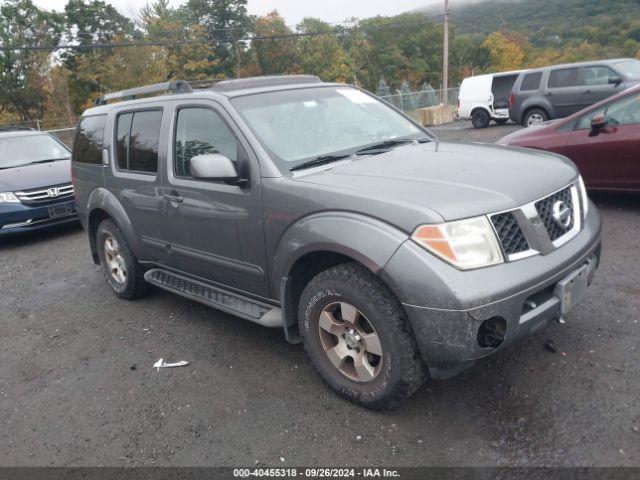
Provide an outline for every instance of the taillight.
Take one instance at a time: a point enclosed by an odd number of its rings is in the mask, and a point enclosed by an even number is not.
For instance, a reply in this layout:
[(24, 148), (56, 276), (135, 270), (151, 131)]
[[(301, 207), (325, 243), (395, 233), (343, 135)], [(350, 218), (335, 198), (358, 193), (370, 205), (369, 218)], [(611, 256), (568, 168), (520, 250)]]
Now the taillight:
[(511, 93), (509, 100), (509, 106), (512, 107), (514, 105), (515, 101), (515, 97), (514, 93)]

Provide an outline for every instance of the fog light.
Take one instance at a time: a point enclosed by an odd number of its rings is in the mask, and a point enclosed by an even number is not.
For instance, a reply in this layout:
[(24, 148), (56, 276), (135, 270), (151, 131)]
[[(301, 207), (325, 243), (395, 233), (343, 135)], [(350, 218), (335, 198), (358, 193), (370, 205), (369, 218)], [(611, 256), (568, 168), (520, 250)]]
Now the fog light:
[(506, 332), (506, 321), (501, 317), (492, 317), (481, 324), (478, 330), (477, 339), (479, 345), (483, 348), (498, 348), (504, 340)]

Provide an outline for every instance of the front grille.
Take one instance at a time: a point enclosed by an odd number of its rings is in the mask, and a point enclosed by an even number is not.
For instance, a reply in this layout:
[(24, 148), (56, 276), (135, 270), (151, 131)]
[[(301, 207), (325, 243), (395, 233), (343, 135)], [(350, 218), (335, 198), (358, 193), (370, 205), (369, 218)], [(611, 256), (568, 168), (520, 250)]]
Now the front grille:
[(525, 236), (512, 212), (507, 212), (492, 216), (491, 220), (497, 233), (504, 251), (506, 255), (511, 255), (528, 251), (530, 248)]
[(15, 192), (16, 197), (25, 205), (38, 205), (56, 202), (61, 200), (68, 199), (73, 197), (74, 191), (72, 184), (63, 184), (42, 188)]
[[(575, 221), (574, 216), (575, 212), (572, 199), (571, 188), (568, 187), (535, 203), (535, 207), (549, 235), (552, 242), (556, 240), (571, 230)], [(558, 202), (563, 202), (564, 206), (570, 210), (570, 220), (567, 225), (563, 225), (554, 218), (554, 205), (558, 205)]]

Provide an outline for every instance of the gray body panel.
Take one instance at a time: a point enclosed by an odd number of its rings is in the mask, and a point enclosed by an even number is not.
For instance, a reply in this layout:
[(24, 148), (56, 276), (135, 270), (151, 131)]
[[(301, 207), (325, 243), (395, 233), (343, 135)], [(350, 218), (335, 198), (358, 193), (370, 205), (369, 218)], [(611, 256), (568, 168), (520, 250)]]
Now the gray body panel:
[[(230, 97), (275, 90), (327, 87), (315, 84), (255, 88), (239, 91), (197, 91), (191, 94), (125, 102), (93, 108), (84, 115), (108, 114), (104, 145), (108, 165), (89, 165), (73, 162), (81, 221), (91, 236), (92, 219), (110, 215), (120, 227), (134, 252), (142, 262), (282, 308), (285, 328), (295, 323), (295, 305), (289, 304), (289, 277), (296, 264), (310, 254), (335, 254), (357, 261), (382, 278), (404, 306), (426, 361), (435, 369), (455, 370), (455, 363), (464, 364), (488, 352), (477, 352), (471, 333), (484, 316), (499, 307), (513, 324), (521, 314), (524, 293), (544, 287), (596, 249), (600, 239), (600, 219), (593, 205), (579, 235), (551, 253), (472, 271), (460, 271), (432, 255), (409, 239), (415, 227), (510, 210), (546, 196), (576, 181), (577, 172), (572, 162), (558, 155), (510, 147), (437, 141), (407, 144), (377, 155), (352, 157), (323, 166), (282, 174), (231, 104)], [(176, 178), (173, 173), (173, 147), (176, 108), (195, 104), (216, 110), (224, 119), (248, 154), (237, 165), (249, 182), (241, 185)], [(163, 107), (158, 175), (141, 175), (118, 172), (113, 155), (113, 122), (118, 112), (149, 107)], [(538, 319), (554, 316), (547, 310)]]

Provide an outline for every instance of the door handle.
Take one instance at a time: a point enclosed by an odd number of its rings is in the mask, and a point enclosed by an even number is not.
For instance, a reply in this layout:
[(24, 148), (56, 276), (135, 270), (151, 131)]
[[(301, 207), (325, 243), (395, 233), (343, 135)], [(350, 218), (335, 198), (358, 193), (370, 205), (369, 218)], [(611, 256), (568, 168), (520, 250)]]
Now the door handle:
[(173, 190), (172, 192), (166, 193), (163, 194), (164, 198), (170, 201), (171, 202), (179, 203), (183, 202), (183, 198), (181, 197), (177, 191)]
[(587, 90), (582, 93), (586, 94), (591, 94), (592, 92), (591, 90)]
[(553, 96), (553, 93), (549, 92), (548, 92), (544, 94), (546, 95), (545, 96), (549, 97)]

